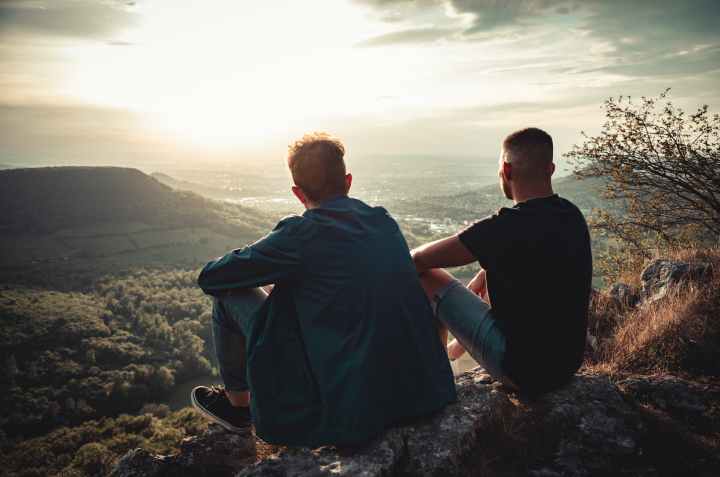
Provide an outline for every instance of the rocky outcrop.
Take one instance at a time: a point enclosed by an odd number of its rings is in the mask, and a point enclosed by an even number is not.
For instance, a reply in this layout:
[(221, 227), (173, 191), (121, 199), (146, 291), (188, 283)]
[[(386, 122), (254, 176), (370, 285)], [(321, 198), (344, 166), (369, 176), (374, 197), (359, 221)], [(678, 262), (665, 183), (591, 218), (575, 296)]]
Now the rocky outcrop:
[[(512, 411), (512, 403), (505, 389), (494, 384), (481, 367), (457, 376), (458, 401), (434, 413), (396, 422), (377, 437), (367, 442), (344, 446), (316, 448), (287, 448), (245, 468), (237, 476), (325, 476), (329, 475), (362, 476), (406, 475), (411, 476), (457, 475), (465, 454), (472, 451), (480, 434), (499, 424), (505, 414)], [(539, 398), (548, 408), (544, 419), (548, 426), (554, 426), (562, 432), (557, 448), (558, 461), (551, 467), (536, 469), (536, 475), (584, 476), (593, 471), (612, 472), (618, 459), (634, 451), (642, 427), (638, 417), (623, 401), (617, 386), (604, 378), (592, 375), (577, 375), (564, 387)], [(254, 448), (262, 444), (255, 436), (232, 436), (219, 426), (210, 425), (204, 435), (185, 439), (174, 457), (155, 457), (140, 449), (128, 453), (118, 464), (111, 477), (158, 477), (172, 475), (200, 475), (208, 462), (229, 461), (251, 463)]]
[(627, 379), (618, 383), (624, 392), (632, 395), (636, 398), (653, 404), (664, 411), (686, 415), (695, 415), (704, 413), (710, 409), (710, 401), (720, 401), (720, 389), (709, 385), (686, 380), (670, 375), (656, 375), (654, 376), (638, 376)]
[(153, 477), (163, 475), (165, 470), (172, 464), (173, 456), (166, 456), (162, 457), (151, 454), (143, 449), (137, 449), (129, 451), (119, 462), (114, 470), (110, 475), (112, 477)]
[(658, 304), (664, 300), (670, 292), (679, 288), (690, 285), (692, 281), (696, 281), (712, 273), (712, 265), (703, 263), (682, 263), (656, 259), (651, 261), (642, 273), (641, 278), (645, 303)]
[(244, 470), (239, 476), (265, 475), (270, 476), (319, 476), (335, 473), (346, 475), (451, 475), (457, 474), (463, 454), (470, 450), (476, 442), (477, 432), (497, 422), (510, 402), (506, 395), (490, 384), (491, 380), (480, 367), (457, 376), (457, 401), (434, 413), (399, 422), (368, 442), (352, 445), (314, 449), (295, 449), (264, 460)]
[(590, 471), (610, 472), (615, 470), (615, 462), (633, 452), (642, 429), (639, 416), (622, 400), (618, 386), (607, 380), (595, 375), (576, 375), (568, 384), (560, 389), (542, 396), (541, 399), (551, 406), (545, 420), (548, 426), (556, 426), (563, 431), (557, 454), (560, 459), (555, 465), (556, 469), (545, 468), (536, 471), (536, 475), (558, 475), (585, 476)]

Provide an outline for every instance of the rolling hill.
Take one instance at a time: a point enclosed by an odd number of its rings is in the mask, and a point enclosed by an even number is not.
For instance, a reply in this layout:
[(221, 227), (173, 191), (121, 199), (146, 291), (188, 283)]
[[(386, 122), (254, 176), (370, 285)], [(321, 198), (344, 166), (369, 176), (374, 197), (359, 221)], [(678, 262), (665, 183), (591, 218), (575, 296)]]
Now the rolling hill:
[(51, 234), (58, 231), (95, 223), (118, 223), (139, 221), (149, 226), (161, 226), (166, 229), (206, 227), (230, 237), (262, 236), (276, 224), (277, 218), (258, 210), (205, 198), (193, 192), (176, 190), (135, 169), (114, 167), (56, 167), (52, 168), (14, 169), (0, 170), (0, 235), (17, 234)]

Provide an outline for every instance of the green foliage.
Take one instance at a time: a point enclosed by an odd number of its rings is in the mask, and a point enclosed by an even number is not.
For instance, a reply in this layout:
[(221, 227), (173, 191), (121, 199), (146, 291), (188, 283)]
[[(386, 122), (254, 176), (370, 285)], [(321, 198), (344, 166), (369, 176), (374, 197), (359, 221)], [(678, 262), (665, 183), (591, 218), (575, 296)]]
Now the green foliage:
[(0, 430), (0, 451), (4, 457), (0, 460), (0, 474), (7, 477), (45, 477), (49, 476), (76, 477), (105, 477), (110, 473), (119, 459), (130, 450), (140, 447), (160, 455), (172, 454), (183, 438), (200, 434), (207, 428), (207, 422), (189, 408), (159, 418), (149, 413), (136, 416), (124, 414), (114, 418), (104, 418), (94, 421), (89, 421), (75, 427), (61, 427), (43, 436), (25, 440), (21, 437), (10, 439)]
[(177, 190), (165, 185), (135, 169), (112, 167), (58, 167), (50, 168), (14, 169), (0, 171), (0, 234), (49, 234), (62, 230), (100, 222), (121, 222), (140, 221), (158, 228), (175, 229), (187, 227), (207, 227), (230, 237), (261, 237), (276, 224), (275, 218), (264, 212), (205, 198), (193, 192)]
[(144, 405), (140, 411), (140, 414), (151, 414), (156, 417), (160, 418), (164, 418), (170, 413), (170, 409), (168, 405), (164, 404), (149, 403)]
[(411, 250), (432, 241), (442, 238), (440, 235), (434, 235), (426, 224), (409, 224), (403, 221), (398, 222), (399, 227), (405, 238), (408, 244), (409, 249)]
[(720, 115), (709, 117), (707, 105), (689, 115), (667, 103), (660, 113), (653, 112), (657, 102), (665, 97), (666, 91), (658, 100), (642, 98), (641, 104), (611, 98), (604, 103), (607, 120), (599, 136), (588, 138), (582, 146), (575, 146), (566, 156), (577, 165), (573, 173), (577, 179), (603, 179), (601, 199), (620, 209), (619, 213), (609, 210), (593, 209), (593, 216), (589, 220), (591, 228), (616, 241), (618, 245), (608, 249), (606, 254), (596, 256), (606, 282), (613, 282), (624, 274), (637, 272), (646, 260), (654, 254), (691, 248), (703, 243), (703, 235), (716, 243), (720, 237)]
[[(175, 383), (194, 377), (213, 373), (211, 362), (214, 358), (204, 347), (212, 339), (210, 310), (211, 300), (196, 286), (197, 271), (149, 264), (141, 265), (124, 262), (67, 262), (43, 269), (20, 267), (0, 272), (0, 283), (5, 283), (0, 298), (0, 362), (4, 362), (0, 401), (0, 428), (10, 435), (35, 435), (62, 425), (71, 425), (102, 416), (116, 416), (123, 412), (137, 412), (144, 404), (157, 401), (173, 391)], [(159, 410), (148, 410), (157, 415)]]

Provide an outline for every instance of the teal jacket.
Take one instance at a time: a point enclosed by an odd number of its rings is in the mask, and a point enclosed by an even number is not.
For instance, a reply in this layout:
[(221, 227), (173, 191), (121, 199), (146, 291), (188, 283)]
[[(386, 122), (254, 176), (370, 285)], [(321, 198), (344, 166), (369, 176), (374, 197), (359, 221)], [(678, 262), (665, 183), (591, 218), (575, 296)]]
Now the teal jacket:
[(199, 284), (205, 293), (214, 294), (231, 289), (276, 284), (274, 289), (252, 320), (247, 340), (248, 382), (252, 394), (251, 411), (257, 435), (273, 445), (312, 447), (358, 442), (378, 435), (389, 420), (435, 411), (456, 399), (454, 380), (446, 353), (438, 337), (436, 322), (429, 302), (420, 284), (407, 244), (396, 223), (382, 207), (373, 208), (344, 194), (337, 194), (325, 199), (318, 208), (284, 218), (269, 235), (254, 244), (233, 251), (206, 266), (199, 276)]

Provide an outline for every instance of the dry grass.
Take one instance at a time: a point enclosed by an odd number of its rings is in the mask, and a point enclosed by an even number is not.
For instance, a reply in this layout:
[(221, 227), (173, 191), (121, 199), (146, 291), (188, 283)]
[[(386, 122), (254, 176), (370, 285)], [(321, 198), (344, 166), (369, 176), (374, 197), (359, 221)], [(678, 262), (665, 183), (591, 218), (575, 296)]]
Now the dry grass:
[(508, 395), (513, 405), (503, 416), (500, 425), (490, 427), (478, 433), (478, 439), (474, 449), (463, 458), (460, 473), (461, 477), (504, 477), (528, 475), (531, 469), (552, 466), (561, 436), (560, 430), (547, 425), (543, 420), (548, 410), (548, 405), (535, 396), (524, 393), (520, 396), (515, 394)]
[(610, 296), (608, 291), (596, 292), (591, 299), (589, 318), (589, 332), (598, 338), (598, 350), (588, 349), (583, 372), (591, 372), (616, 379), (635, 374), (654, 374), (666, 372), (707, 382), (720, 382), (720, 369), (717, 364), (720, 360), (720, 251), (707, 249), (677, 252), (661, 258), (679, 262), (697, 262), (712, 263), (713, 274), (687, 287), (674, 290), (663, 302), (655, 306), (643, 306), (641, 302), (639, 273), (624, 278), (624, 282), (632, 286), (634, 291), (631, 297), (623, 302)]

